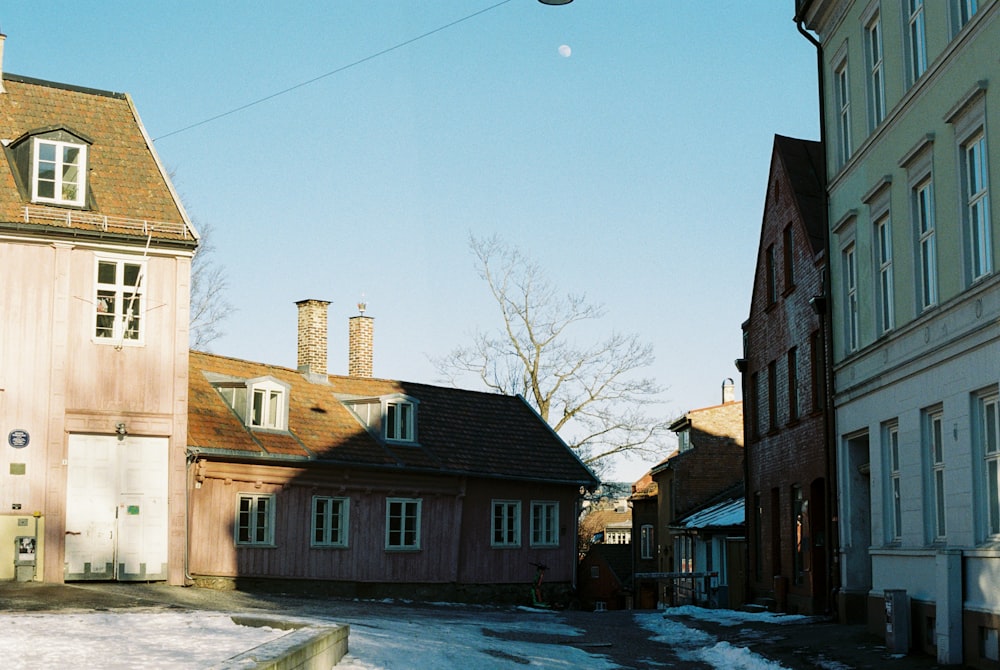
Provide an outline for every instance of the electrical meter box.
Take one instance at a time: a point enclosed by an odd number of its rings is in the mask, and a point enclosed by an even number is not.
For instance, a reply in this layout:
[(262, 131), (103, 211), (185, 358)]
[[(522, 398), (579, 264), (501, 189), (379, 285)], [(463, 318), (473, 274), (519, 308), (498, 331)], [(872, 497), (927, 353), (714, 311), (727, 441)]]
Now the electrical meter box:
[(15, 568), (15, 577), (16, 581), (21, 582), (32, 581), (35, 575), (37, 540), (34, 536), (19, 536), (15, 538), (15, 558), (14, 562)]
[(906, 590), (902, 589), (884, 590), (885, 604), (885, 637), (887, 650), (894, 654), (908, 654), (910, 646), (910, 609)]

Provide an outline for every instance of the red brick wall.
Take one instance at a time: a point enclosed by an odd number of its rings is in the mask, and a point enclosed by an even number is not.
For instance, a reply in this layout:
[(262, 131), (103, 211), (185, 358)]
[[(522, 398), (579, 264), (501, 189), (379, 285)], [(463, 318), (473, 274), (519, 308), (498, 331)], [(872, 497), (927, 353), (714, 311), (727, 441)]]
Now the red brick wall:
[[(815, 400), (813, 390), (813, 350), (823, 324), (810, 305), (810, 298), (824, 294), (823, 277), (824, 253), (815, 254), (800, 212), (794, 189), (777, 151), (773, 154), (749, 319), (744, 325), (746, 343), (744, 381), (747, 476), (747, 537), (750, 544), (750, 598), (775, 597), (781, 609), (808, 612), (825, 609), (830, 584), (826, 548), (836, 532), (826, 514), (827, 465), (822, 394)], [(801, 487), (810, 516), (806, 524), (797, 529), (792, 503), (793, 486)], [(798, 535), (805, 536), (803, 571), (795, 570), (794, 546)], [(774, 249), (776, 291), (769, 296), (767, 250)], [(797, 386), (798, 418), (791, 411), (788, 392)], [(790, 349), (796, 348), (794, 383), (790, 385)], [(792, 284), (788, 282), (787, 264), (790, 259)], [(790, 226), (792, 244), (789, 250), (787, 231)], [(755, 499), (760, 501), (761, 509), (755, 509)], [(779, 509), (771, 509), (776, 499)], [(749, 388), (756, 378), (756, 388)]]

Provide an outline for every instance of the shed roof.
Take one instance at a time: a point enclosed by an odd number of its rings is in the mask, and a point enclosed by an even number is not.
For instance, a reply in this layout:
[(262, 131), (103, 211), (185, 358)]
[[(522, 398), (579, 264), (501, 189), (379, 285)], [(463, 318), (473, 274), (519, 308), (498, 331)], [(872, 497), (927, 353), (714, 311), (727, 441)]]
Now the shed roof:
[(724, 528), (745, 525), (745, 499), (742, 497), (730, 498), (693, 513), (679, 520), (676, 524), (671, 525), (675, 528), (697, 530), (716, 528)]

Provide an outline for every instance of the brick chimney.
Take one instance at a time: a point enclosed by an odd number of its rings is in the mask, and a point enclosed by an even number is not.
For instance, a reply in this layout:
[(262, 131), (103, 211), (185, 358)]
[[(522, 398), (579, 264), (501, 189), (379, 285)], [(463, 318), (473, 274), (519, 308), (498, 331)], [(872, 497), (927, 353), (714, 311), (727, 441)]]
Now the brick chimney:
[(327, 333), (328, 309), (329, 301), (308, 299), (296, 302), (298, 309), (298, 370), (303, 373), (325, 377), (327, 373)]
[(728, 378), (724, 380), (722, 387), (722, 404), (727, 404), (735, 402), (735, 386), (732, 378)]
[(373, 376), (373, 318), (364, 315), (365, 303), (359, 303), (360, 314), (349, 318), (349, 350), (348, 375), (354, 377), (365, 377), (369, 378)]

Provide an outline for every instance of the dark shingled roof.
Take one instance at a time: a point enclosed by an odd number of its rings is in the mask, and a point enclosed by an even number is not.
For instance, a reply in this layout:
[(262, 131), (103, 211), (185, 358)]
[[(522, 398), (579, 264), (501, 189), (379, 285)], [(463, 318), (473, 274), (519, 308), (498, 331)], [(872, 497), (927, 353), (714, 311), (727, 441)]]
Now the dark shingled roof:
[[(4, 74), (3, 85), (6, 92), (0, 95), (0, 137), (6, 146), (33, 132), (62, 128), (89, 141), (87, 181), (91, 209), (79, 209), (30, 203), (18, 187), (9, 149), (0, 160), (0, 226), (27, 231), (44, 231), (50, 235), (93, 235), (125, 241), (146, 240), (148, 233), (154, 243), (170, 242), (187, 246), (194, 246), (196, 234), (183, 212), (151, 146), (129, 96)], [(31, 206), (26, 220), (25, 206)]]
[(821, 142), (774, 135), (774, 151), (780, 159), (792, 185), (797, 205), (806, 228), (814, 255), (826, 250), (827, 214), (825, 199), (825, 163), (823, 147)]
[[(301, 373), (290, 369), (194, 351), (190, 353), (188, 441), (190, 448), (241, 461), (261, 459), (324, 463), (367, 468), (382, 468), (552, 482), (591, 486), (599, 483), (590, 471), (522, 398), (392, 380), (338, 376), (328, 376), (329, 384), (311, 382)], [(213, 386), (210, 379), (245, 380), (270, 376), (290, 386), (288, 431), (249, 430)], [(388, 444), (370, 433), (340, 399), (371, 398), (400, 393), (417, 400), (417, 445)]]

